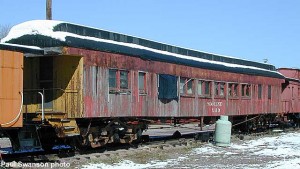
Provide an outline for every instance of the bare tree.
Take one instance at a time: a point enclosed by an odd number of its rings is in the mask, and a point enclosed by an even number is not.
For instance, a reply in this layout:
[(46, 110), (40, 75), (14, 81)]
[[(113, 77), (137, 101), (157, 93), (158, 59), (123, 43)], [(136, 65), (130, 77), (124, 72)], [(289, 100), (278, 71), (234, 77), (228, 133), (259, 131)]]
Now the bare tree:
[(0, 40), (8, 35), (9, 31), (10, 31), (11, 27), (10, 25), (0, 25)]

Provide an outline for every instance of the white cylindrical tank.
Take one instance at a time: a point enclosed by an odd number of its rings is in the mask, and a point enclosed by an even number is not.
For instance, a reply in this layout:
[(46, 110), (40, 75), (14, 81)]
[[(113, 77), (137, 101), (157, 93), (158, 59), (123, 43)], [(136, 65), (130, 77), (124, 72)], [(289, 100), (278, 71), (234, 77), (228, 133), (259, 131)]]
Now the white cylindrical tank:
[(232, 125), (230, 121), (228, 121), (228, 116), (221, 116), (219, 120), (216, 122), (215, 135), (215, 144), (218, 146), (228, 146), (230, 145), (231, 135), (231, 131)]

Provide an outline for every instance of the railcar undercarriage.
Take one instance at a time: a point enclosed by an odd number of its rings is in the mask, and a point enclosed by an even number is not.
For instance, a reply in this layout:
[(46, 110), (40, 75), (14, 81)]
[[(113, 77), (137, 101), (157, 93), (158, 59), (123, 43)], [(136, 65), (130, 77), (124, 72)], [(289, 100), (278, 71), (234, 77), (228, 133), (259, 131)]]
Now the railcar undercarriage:
[[(149, 123), (160, 125), (167, 125), (174, 126), (189, 123), (198, 123), (199, 126), (205, 126), (214, 123), (216, 119), (215, 117), (207, 117), (196, 119), (180, 118), (159, 118), (148, 120), (142, 120), (131, 118), (92, 118), (76, 119), (76, 123), (79, 130), (79, 134), (65, 134), (63, 128), (56, 125), (51, 125), (48, 119), (42, 125), (42, 121), (38, 122), (25, 123), (23, 128), (13, 130), (1, 131), (1, 137), (9, 137), (12, 147), (12, 153), (18, 152), (43, 151), (51, 151), (56, 146), (61, 145), (65, 145), (73, 149), (80, 151), (90, 148), (97, 148), (104, 147), (109, 144), (129, 144), (142, 142), (142, 132), (147, 129)], [(229, 119), (233, 122), (233, 131), (237, 133), (249, 133), (266, 131), (267, 129), (278, 128), (283, 129), (289, 127), (300, 127), (300, 116), (299, 112), (294, 114), (282, 115), (271, 114), (244, 116), (234, 116)]]

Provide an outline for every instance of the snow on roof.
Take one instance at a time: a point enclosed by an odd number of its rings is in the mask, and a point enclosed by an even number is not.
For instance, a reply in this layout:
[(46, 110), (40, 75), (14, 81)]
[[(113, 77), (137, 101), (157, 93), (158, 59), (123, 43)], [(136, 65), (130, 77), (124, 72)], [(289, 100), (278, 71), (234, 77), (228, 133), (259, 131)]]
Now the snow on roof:
[(0, 41), (3, 42), (7, 42), (14, 39), (21, 37), (25, 35), (42, 35), (59, 40), (65, 42), (67, 37), (71, 37), (99, 42), (109, 43), (128, 47), (133, 48), (142, 49), (146, 50), (165, 55), (173, 56), (179, 58), (185, 59), (197, 62), (208, 63), (226, 66), (227, 67), (231, 67), (251, 69), (258, 70), (266, 71), (276, 73), (282, 75), (281, 73), (274, 71), (256, 67), (252, 66), (248, 66), (230, 63), (227, 63), (218, 61), (214, 61), (201, 58), (173, 53), (166, 51), (159, 50), (139, 45), (131, 43), (119, 42), (111, 40), (102, 39), (88, 36), (84, 36), (72, 33), (66, 32), (57, 31), (53, 31), (53, 28), (58, 25), (66, 22), (50, 20), (33, 20), (35, 21), (30, 21), (22, 23), (13, 27), (7, 36)]
[(58, 36), (57, 34), (53, 34), (53, 27), (64, 22), (59, 21), (47, 20), (35, 20), (33, 21), (28, 21), (17, 25), (12, 27), (9, 33), (6, 37), (1, 40), (1, 42), (8, 42), (9, 40), (18, 38), (24, 35), (38, 35), (36, 34), (42, 35), (49, 36), (56, 39), (64, 41), (64, 37), (62, 36)]
[(16, 44), (6, 43), (0, 43), (0, 45), (8, 46), (17, 47), (31, 49), (38, 50), (42, 50), (42, 48), (35, 46), (20, 45)]

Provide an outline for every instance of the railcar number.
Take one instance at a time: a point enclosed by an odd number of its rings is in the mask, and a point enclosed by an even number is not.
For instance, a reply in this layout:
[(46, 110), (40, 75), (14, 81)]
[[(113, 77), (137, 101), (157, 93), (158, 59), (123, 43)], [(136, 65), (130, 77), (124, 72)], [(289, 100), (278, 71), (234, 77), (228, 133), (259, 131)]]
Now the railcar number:
[(213, 107), (211, 109), (212, 113), (220, 113), (221, 112), (221, 108), (219, 107), (222, 107), (222, 102), (207, 102), (207, 104), (209, 107)]

